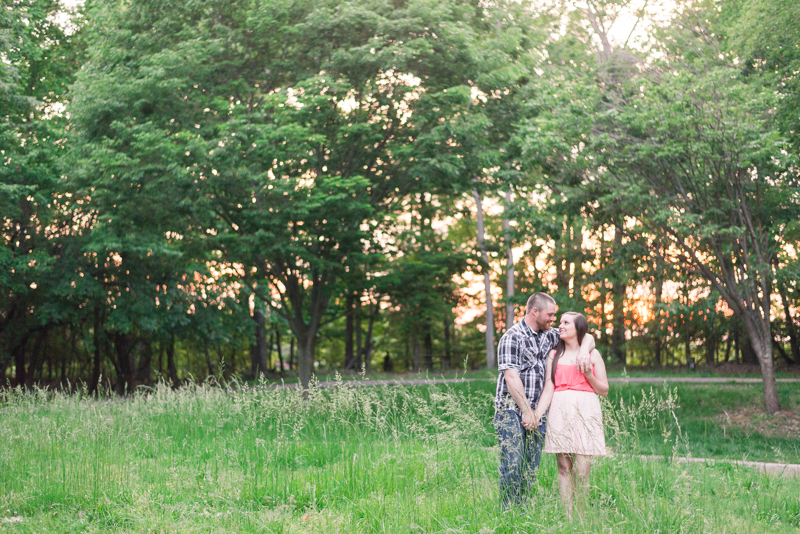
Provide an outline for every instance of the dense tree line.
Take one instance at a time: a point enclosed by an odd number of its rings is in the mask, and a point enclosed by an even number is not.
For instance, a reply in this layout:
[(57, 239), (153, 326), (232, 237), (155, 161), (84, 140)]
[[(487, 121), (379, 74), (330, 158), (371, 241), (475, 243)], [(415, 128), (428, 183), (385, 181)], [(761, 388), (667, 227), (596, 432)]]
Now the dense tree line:
[(554, 294), (561, 309), (582, 310), (589, 316), (605, 357), (622, 365), (689, 365), (740, 362), (760, 365), (768, 409), (778, 409), (773, 354), (786, 366), (800, 363), (797, 284), (798, 202), (800, 11), (790, 1), (682, 2), (672, 8), (627, 2), (545, 3), (414, 2), (90, 1), (71, 9), (53, 0), (7, 3), (0, 14), (0, 141), (3, 163), (0, 167), (0, 376), (13, 385), (84, 383), (93, 392), (103, 380), (122, 392), (162, 376), (176, 384), (190, 376), (246, 377), (297, 372), (306, 385), (316, 367), (397, 371), (493, 366), (496, 335), (520, 317), (527, 295), (540, 289)]

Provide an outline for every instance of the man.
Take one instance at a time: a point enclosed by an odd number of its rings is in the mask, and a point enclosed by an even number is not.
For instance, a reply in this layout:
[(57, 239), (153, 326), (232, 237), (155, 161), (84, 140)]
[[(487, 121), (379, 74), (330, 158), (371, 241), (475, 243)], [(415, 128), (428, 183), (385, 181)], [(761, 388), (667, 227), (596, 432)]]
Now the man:
[[(498, 364), (499, 374), (495, 402), (496, 411), (494, 421), (501, 451), (499, 486), (503, 510), (513, 504), (522, 505), (531, 493), (543, 446), (546, 421), (544, 415), (537, 423), (534, 411), (544, 386), (547, 358), (560, 339), (558, 329), (551, 328), (556, 312), (556, 300), (544, 293), (537, 293), (528, 298), (525, 318), (509, 329), (501, 338), (498, 348)], [(591, 368), (591, 352), (595, 347), (594, 338), (587, 333), (583, 340), (577, 363), (580, 370)]]

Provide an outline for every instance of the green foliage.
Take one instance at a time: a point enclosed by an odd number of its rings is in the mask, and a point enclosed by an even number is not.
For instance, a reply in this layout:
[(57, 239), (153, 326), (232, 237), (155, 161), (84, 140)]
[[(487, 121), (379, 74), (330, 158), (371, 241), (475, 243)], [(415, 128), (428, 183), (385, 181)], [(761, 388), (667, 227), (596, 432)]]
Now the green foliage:
[(0, 77), (0, 230), (0, 367), (2, 377), (12, 355), (16, 360), (22, 382), (26, 380), (24, 351), (28, 340), (39, 336), (44, 324), (63, 322), (80, 314), (68, 300), (73, 290), (64, 284), (63, 273), (76, 265), (72, 242), (79, 223), (70, 219), (67, 208), (69, 189), (62, 178), (68, 124), (61, 112), (66, 96), (67, 86), (72, 80), (81, 55), (81, 41), (76, 33), (66, 31), (55, 21), (57, 14), (63, 11), (58, 2), (45, 1), (32, 4), (26, 2), (3, 8), (0, 14), (0, 46), (4, 65)]
[(127, 234), (141, 251), (151, 253), (166, 248), (163, 236), (168, 231), (180, 233), (194, 250), (218, 251), (227, 262), (242, 265), (243, 282), (288, 322), (299, 342), (301, 375), (307, 383), (315, 339), (344, 266), (367, 261), (365, 249), (401, 197), (418, 186), (413, 172), (414, 141), (464, 98), (461, 86), (472, 71), (469, 41), (475, 33), (470, 26), (474, 8), (468, 4), (418, 2), (407, 6), (327, 4), (183, 3), (127, 6), (110, 2), (93, 6), (92, 42), (101, 42), (80, 78), (73, 110), (88, 150), (84, 162), (94, 207), (103, 214), (119, 212), (119, 217), (99, 218), (116, 228), (99, 232), (99, 237)]
[(796, 2), (788, 0), (745, 1), (741, 10), (741, 19), (732, 27), (732, 41), (740, 55), (739, 61), (744, 65), (744, 74), (781, 95), (776, 107), (777, 119), (783, 133), (792, 140), (792, 145), (796, 149), (800, 140), (800, 100), (798, 96), (798, 71), (800, 64), (800, 7)]
[[(297, 350), (301, 382), (309, 382), (318, 343), (328, 364), (346, 363), (340, 347), (353, 345), (353, 322), (368, 322), (374, 347), (398, 357), (406, 344), (461, 359), (481, 352), (475, 322), (455, 331), (454, 308), (483, 306), (457, 283), (459, 273), (493, 271), (493, 284), (507, 281), (503, 257), (509, 248), (529, 247), (516, 264), (516, 305), (537, 289), (554, 293), (561, 308), (585, 311), (596, 328), (599, 345), (611, 347), (620, 363), (659, 363), (680, 344), (713, 346), (743, 325), (766, 353), (773, 342), (788, 362), (797, 361), (798, 335), (791, 322), (797, 303), (798, 190), (797, 7), (786, 0), (680, 3), (668, 24), (650, 26), (645, 48), (608, 41), (608, 28), (631, 4), (614, 0), (575, 5), (557, 2), (535, 7), (507, 1), (484, 5), (465, 0), (396, 2), (174, 1), (92, 1), (64, 16), (65, 6), (48, 0), (10, 3), (0, 14), (0, 223), (0, 376), (24, 383), (109, 378), (119, 390), (153, 381), (154, 362), (172, 353), (179, 363), (172, 380), (209, 373), (224, 355), (246, 355), (255, 338), (250, 305), (267, 310), (272, 328)], [(757, 327), (716, 313), (719, 298), (740, 315), (775, 280), (784, 314)], [(486, 213), (488, 265), (476, 254), (472, 191), (479, 191), (488, 209), (508, 191), (503, 213)], [(654, 315), (632, 306), (631, 291), (658, 288)], [(662, 296), (671, 282), (709, 297)], [(693, 256), (712, 260), (684, 272)], [(723, 277), (745, 265), (746, 276)]]
[[(637, 58), (635, 51), (609, 49), (600, 28), (591, 23), (603, 47), (593, 58), (582, 55), (581, 48), (559, 47), (559, 55), (547, 71), (552, 83), (535, 102), (539, 111), (521, 129), (521, 143), (532, 164), (548, 179), (547, 189), (563, 198), (562, 208), (593, 219), (595, 224), (610, 220), (615, 226), (613, 271), (601, 277), (614, 285), (615, 332), (624, 325), (617, 309), (623, 306), (625, 286), (642, 271), (654, 270), (653, 280), (663, 280), (663, 265), (703, 278), (739, 317), (762, 364), (766, 382), (772, 383), (770, 290), (778, 251), (792, 244), (791, 227), (798, 217), (796, 160), (789, 137), (776, 119), (781, 99), (765, 80), (745, 75), (726, 49), (736, 6), (716, 9), (716, 5), (702, 3), (682, 6), (671, 26), (654, 30), (654, 45), (660, 57)], [(585, 28), (579, 19), (565, 29), (579, 40)], [(765, 391), (765, 400), (772, 410), (779, 409), (773, 386)], [(623, 232), (630, 241), (626, 246), (617, 235)]]

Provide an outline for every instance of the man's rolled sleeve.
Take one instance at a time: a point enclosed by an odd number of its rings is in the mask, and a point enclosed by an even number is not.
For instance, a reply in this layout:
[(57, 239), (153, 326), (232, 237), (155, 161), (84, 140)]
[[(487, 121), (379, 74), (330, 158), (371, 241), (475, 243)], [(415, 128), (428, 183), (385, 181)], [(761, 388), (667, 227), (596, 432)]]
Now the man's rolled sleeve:
[(498, 370), (501, 371), (508, 369), (519, 370), (523, 369), (521, 354), (519, 349), (519, 345), (515, 336), (503, 336), (498, 346)]

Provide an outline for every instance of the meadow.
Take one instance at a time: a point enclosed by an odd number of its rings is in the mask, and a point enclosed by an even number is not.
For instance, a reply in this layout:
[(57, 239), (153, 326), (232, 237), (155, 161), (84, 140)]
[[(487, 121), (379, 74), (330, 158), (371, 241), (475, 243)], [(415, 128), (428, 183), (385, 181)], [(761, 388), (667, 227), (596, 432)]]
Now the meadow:
[[(619, 384), (603, 407), (610, 455), (594, 465), (589, 510), (568, 522), (559, 505), (554, 458), (544, 454), (534, 505), (502, 514), (498, 506), (496, 440), (491, 424), (493, 386), (489, 381), (446, 385), (313, 389), (305, 400), (297, 390), (204, 383), (173, 390), (163, 384), (122, 399), (109, 395), (97, 400), (82, 393), (0, 391), (0, 532), (381, 532), (394, 533), (445, 532), (481, 533), (544, 532), (795, 532), (800, 525), (800, 479), (770, 476), (732, 465), (679, 464), (675, 459), (682, 455), (798, 461), (798, 438), (768, 426), (769, 418), (745, 412), (760, 400), (760, 388), (720, 385), (643, 388), (640, 384)], [(798, 412), (800, 394), (796, 384), (781, 384), (780, 393), (787, 412)], [(742, 423), (742, 413), (755, 417), (753, 426)], [(644, 462), (639, 454), (657, 455), (662, 459)]]

